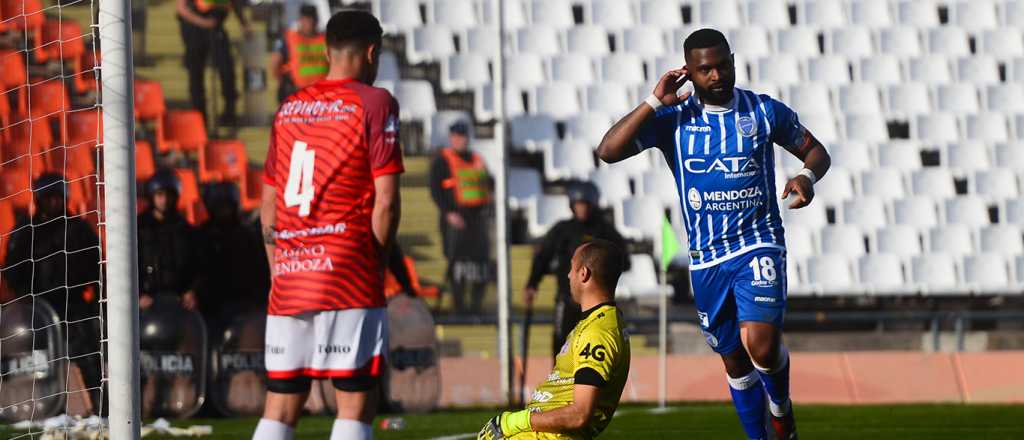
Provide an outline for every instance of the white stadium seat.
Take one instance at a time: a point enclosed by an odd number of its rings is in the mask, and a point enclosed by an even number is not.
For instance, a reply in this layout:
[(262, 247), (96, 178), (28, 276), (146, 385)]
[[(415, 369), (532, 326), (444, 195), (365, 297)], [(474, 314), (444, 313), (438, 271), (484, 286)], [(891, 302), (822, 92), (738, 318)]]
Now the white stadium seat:
[(395, 97), (401, 104), (401, 110), (400, 115), (402, 121), (420, 121), (424, 123), (436, 112), (436, 105), (433, 88), (431, 83), (425, 80), (404, 80), (397, 84)]
[(575, 24), (572, 7), (572, 3), (568, 0), (533, 0), (531, 14), (533, 25), (541, 25), (550, 26), (560, 30), (572, 28)]
[(536, 91), (536, 109), (535, 113), (548, 115), (557, 120), (562, 121), (580, 113), (581, 108), (578, 90), (572, 84), (553, 82), (539, 87)]
[(1015, 225), (992, 225), (981, 228), (978, 233), (979, 252), (984, 252), (1000, 254), (1006, 256), (1019, 255), (1024, 254), (1024, 237), (1020, 228)]
[(859, 198), (845, 201), (842, 205), (842, 216), (844, 224), (857, 226), (865, 231), (869, 231), (883, 227), (890, 222), (886, 210), (886, 203), (881, 197), (861, 197)]
[(477, 7), (479, 3), (473, 0), (434, 0), (432, 3), (432, 19), (428, 20), (431, 26), (441, 25), (445, 26), (454, 31), (463, 31), (476, 27), (479, 23)]
[(918, 29), (910, 26), (901, 26), (881, 29), (878, 35), (880, 53), (906, 57), (918, 56), (922, 54), (921, 36)]
[(843, 2), (828, 0), (807, 0), (797, 4), (797, 10), (798, 22), (802, 24), (817, 28), (826, 29), (833, 29), (847, 26), (848, 22)]
[(1006, 293), (1013, 293), (1019, 295), (1024, 288), (1024, 255), (1014, 257), (1014, 262), (1017, 288), (1016, 290), (1012, 290)]
[(496, 27), (488, 27), (482, 26), (467, 31), (462, 51), (482, 55), (492, 59), (501, 52), (501, 41)]
[(430, 141), (429, 146), (436, 149), (448, 146), (450, 127), (457, 122), (462, 122), (467, 124), (471, 129), (469, 134), (471, 139), (473, 138), (472, 127), (472, 118), (470, 114), (464, 111), (453, 110), (437, 111), (431, 118), (431, 123), (429, 129), (429, 137)]
[[(494, 119), (494, 92), (493, 83), (482, 86), (473, 93), (474, 103), (474, 113), (478, 121), (483, 122)], [(504, 94), (504, 99), (505, 117), (512, 118), (523, 115), (526, 111), (522, 92), (520, 86), (511, 85), (507, 85)]]
[(983, 171), (991, 168), (991, 164), (989, 151), (986, 145), (982, 143), (973, 142), (959, 142), (948, 147), (946, 151), (946, 156), (943, 165), (951, 170), (955, 173), (962, 174), (978, 171)]
[(1016, 83), (1005, 83), (999, 84), (991, 85), (986, 88), (986, 108), (991, 111), (997, 112), (1014, 113), (1024, 113), (1024, 84)]
[(946, 84), (952, 82), (953, 78), (949, 61), (946, 57), (935, 55), (926, 55), (912, 58), (907, 61), (907, 79), (931, 85), (936, 84)]
[(619, 209), (615, 209), (615, 217), (616, 229), (626, 238), (637, 240), (655, 240), (660, 238), (664, 215), (662, 203), (655, 197), (642, 196), (629, 198), (622, 201)]
[(906, 294), (910, 289), (905, 276), (901, 257), (893, 254), (883, 253), (861, 256), (858, 266), (860, 279), (869, 295), (895, 295)]
[(828, 254), (823, 254), (808, 258), (806, 265), (807, 280), (810, 287), (822, 295), (835, 296), (863, 292), (862, 286), (858, 285), (852, 269), (850, 260), (846, 255)]
[(954, 197), (956, 193), (954, 178), (950, 170), (946, 168), (934, 167), (928, 167), (912, 172), (910, 180), (912, 190), (915, 195), (920, 195), (929, 196), (935, 199), (940, 199)]
[(873, 144), (868, 144), (856, 142), (844, 142), (844, 143), (828, 146), (828, 150), (830, 154), (833, 167), (845, 169), (858, 174), (871, 169), (876, 165), (873, 156), (874, 149)]
[(918, 228), (923, 228), (932, 227), (939, 224), (938, 208), (935, 201), (929, 197), (918, 196), (903, 198), (893, 201), (893, 217), (895, 224), (912, 226)]
[(1002, 113), (992, 112), (987, 113), (971, 114), (966, 116), (966, 134), (968, 139), (992, 143), (997, 142), (1005, 142), (1011, 137), (1009, 127), (1009, 122)]
[(790, 21), (787, 2), (780, 0), (762, 0), (760, 1), (746, 2), (747, 18), (747, 24), (762, 27), (768, 29), (780, 29), (790, 27)]
[(928, 88), (925, 84), (917, 83), (906, 83), (893, 85), (889, 87), (887, 95), (887, 109), (891, 116), (898, 116), (906, 119), (933, 111), (932, 102)]
[(1014, 170), (1024, 170), (1024, 143), (1019, 142), (1015, 143), (1000, 143), (996, 145), (994, 150), (995, 154), (995, 163), (997, 166)]
[(1001, 59), (1007, 59), (1017, 57), (1024, 56), (1024, 37), (1022, 37), (1020, 28), (1003, 27), (998, 29), (984, 31), (981, 35), (980, 42), (980, 52)]
[(837, 142), (841, 139), (834, 117), (829, 114), (819, 113), (812, 113), (808, 114), (803, 114), (799, 115), (800, 122), (806, 128), (820, 141), (826, 145)]
[(481, 156), (489, 172), (493, 175), (497, 174), (497, 170), (501, 165), (502, 160), (501, 156), (501, 152), (496, 143), (493, 139), (475, 139), (470, 144), (470, 148), (475, 152)]
[(980, 102), (976, 87), (971, 84), (948, 84), (946, 85), (940, 85), (935, 88), (937, 107), (939, 111), (957, 114), (975, 113), (980, 110)]
[(901, 142), (896, 141), (883, 144), (878, 147), (878, 162), (880, 167), (895, 169), (903, 171), (914, 171), (922, 168), (921, 149), (918, 144), (911, 142)]
[(581, 140), (594, 148), (598, 145), (607, 131), (614, 123), (612, 117), (605, 113), (596, 111), (589, 111), (573, 116), (566, 121), (566, 130), (569, 138)]
[[(1002, 23), (1003, 23), (1009, 26), (1024, 27), (1024, 3), (1020, 2), (1020, 0), (1004, 0), (1002, 12)], [(1024, 281), (1022, 277), (1020, 281)]]
[(606, 82), (614, 82), (622, 84), (628, 87), (646, 84), (646, 79), (644, 75), (643, 61), (639, 56), (631, 54), (621, 53), (605, 57), (601, 63), (601, 67), (602, 79)]
[(540, 174), (535, 170), (531, 168), (511, 167), (508, 174), (508, 191), (509, 205), (510, 209), (517, 210), (526, 209), (535, 199), (543, 194), (541, 183), (542, 182)]
[(735, 28), (742, 27), (741, 17), (739, 3), (735, 0), (701, 0), (699, 7), (699, 20), (691, 25), (713, 26), (720, 31), (729, 30)]
[(580, 54), (595, 57), (602, 57), (610, 53), (609, 36), (606, 29), (600, 26), (588, 25), (583, 26), (578, 26), (568, 30), (566, 37), (568, 53)]
[(789, 87), (786, 100), (786, 104), (800, 115), (813, 113), (833, 115), (833, 109), (832, 100), (829, 88), (825, 85), (820, 83), (804, 83)]
[[(850, 171), (844, 168), (834, 165), (824, 177), (815, 184), (815, 201), (819, 201), (828, 204), (834, 204), (853, 199), (856, 195), (853, 179)], [(792, 154), (780, 153), (792, 157)]]
[(902, 174), (899, 170), (884, 168), (880, 168), (867, 171), (861, 174), (860, 180), (861, 192), (862, 195), (874, 195), (882, 197), (887, 200), (901, 199), (907, 194)]
[(966, 31), (960, 28), (947, 26), (930, 28), (927, 32), (927, 39), (929, 52), (933, 54), (939, 54), (953, 57), (958, 56), (967, 56), (971, 54), (969, 43), (969, 37)]
[(962, 0), (955, 3), (955, 5), (952, 9), (953, 23), (970, 31), (977, 31), (981, 30), (994, 29), (999, 26), (997, 15), (995, 2), (988, 0), (974, 0), (966, 1)]
[(978, 196), (968, 195), (963, 195), (945, 201), (945, 220), (947, 224), (963, 224), (969, 226), (976, 227), (987, 226), (990, 222), (988, 207), (984, 199)]
[(940, 25), (939, 14), (939, 10), (935, 0), (900, 0), (897, 6), (897, 18), (899, 22), (906, 25), (911, 25), (920, 28), (928, 28)]
[(588, 86), (594, 83), (596, 79), (595, 67), (590, 57), (586, 55), (575, 53), (566, 53), (554, 57), (550, 60), (551, 74), (552, 81), (571, 84), (574, 86)]
[(544, 154), (544, 173), (546, 180), (551, 181), (575, 179), (580, 180), (586, 179), (595, 168), (593, 150), (587, 143), (581, 140), (567, 140), (557, 144)]
[(800, 225), (785, 225), (785, 238), (787, 251), (787, 255), (799, 259), (803, 259), (817, 254), (814, 236), (814, 229)]
[(558, 138), (554, 119), (547, 115), (524, 115), (512, 119), (510, 122), (511, 144), (515, 148), (534, 153), (543, 151), (547, 148), (551, 148)]
[(391, 34), (410, 31), (423, 25), (423, 20), (420, 14), (419, 0), (391, 0), (379, 3), (380, 9), (376, 15), (380, 18), (381, 26), (386, 33)]
[(928, 233), (929, 248), (930, 252), (935, 252), (949, 254), (955, 257), (959, 258), (976, 252), (976, 247), (974, 243), (974, 236), (972, 227), (961, 224), (950, 224), (931, 228)]
[(591, 0), (591, 9), (592, 23), (600, 25), (612, 31), (617, 31), (635, 27), (636, 22), (631, 2), (619, 0)]
[(921, 232), (916, 226), (909, 225), (893, 224), (881, 228), (874, 233), (872, 252), (891, 254), (903, 257), (908, 257), (920, 255), (923, 250)]
[(999, 63), (995, 58), (983, 55), (974, 55), (976, 56), (962, 57), (956, 61), (957, 75), (959, 82), (980, 85), (987, 85), (1000, 83)]
[(902, 65), (899, 58), (894, 55), (877, 55), (872, 57), (860, 60), (859, 80), (873, 83), (877, 85), (890, 85), (901, 84), (904, 78)]
[(818, 57), (807, 60), (807, 80), (814, 81), (830, 85), (842, 85), (850, 83), (851, 79), (850, 72), (850, 64), (847, 57), (836, 55), (826, 56)]
[(628, 89), (623, 85), (618, 83), (603, 83), (590, 86), (586, 90), (586, 106), (588, 110), (603, 112), (615, 116), (623, 115), (633, 110), (636, 105), (629, 97)]
[(658, 167), (643, 175), (641, 181), (644, 195), (657, 198), (662, 205), (674, 209), (679, 206), (680, 201), (673, 174), (662, 167)]
[(866, 253), (866, 249), (865, 236), (861, 227), (856, 225), (847, 224), (837, 225), (824, 226), (820, 231), (820, 236), (821, 249), (823, 254), (839, 254), (853, 258), (858, 257)]
[(811, 203), (811, 204), (799, 209), (789, 209), (787, 201), (783, 201), (779, 203), (784, 225), (799, 225), (811, 228), (820, 228), (828, 225), (826, 210), (824, 204)]
[(958, 295), (966, 293), (961, 282), (961, 278), (957, 269), (955, 259), (952, 255), (940, 253), (931, 253), (912, 258), (911, 269), (911, 279), (925, 295)]
[(487, 56), (472, 53), (450, 56), (441, 63), (441, 89), (445, 92), (462, 91), (475, 89), (491, 83), (490, 65)]
[(1005, 205), (1002, 207), (1000, 221), (1004, 223), (1019, 225), (1024, 225), (1024, 200), (1020, 199), (1012, 199), (1006, 201)]
[(861, 114), (849, 115), (845, 117), (845, 133), (848, 140), (874, 143), (886, 141), (890, 139), (886, 122), (882, 114), (877, 113), (871, 114)]
[(624, 31), (622, 50), (626, 52), (644, 56), (660, 56), (667, 52), (668, 48), (666, 44), (665, 35), (661, 29), (646, 27), (640, 27), (638, 28), (631, 28)]
[(743, 56), (752, 56), (760, 54), (770, 54), (774, 52), (767, 32), (764, 28), (757, 26), (745, 26), (730, 31), (728, 40), (731, 48), (734, 52)]
[(1020, 82), (1024, 81), (1024, 57), (1016, 57), (1012, 62), (1012, 66), (1008, 62), (1008, 67), (1012, 75), (1012, 80), (1015, 81)]
[(1007, 258), (1011, 256), (989, 253), (982, 253), (965, 257), (963, 262), (964, 276), (965, 287), (973, 293), (982, 295), (991, 294), (1000, 294), (1006, 291), (1011, 285), (1010, 273)]
[(537, 87), (547, 82), (547, 78), (541, 56), (534, 54), (519, 54), (510, 57), (505, 64), (507, 71), (504, 78), (509, 85), (521, 87)]
[[(506, 30), (513, 31), (526, 27), (529, 23), (527, 11), (528, 0), (505, 0), (501, 2), (504, 12), (504, 24)], [(497, 12), (493, 7), (493, 2), (483, 2), (483, 15), (485, 24), (497, 27), (499, 18)]]
[(649, 254), (634, 254), (630, 256), (630, 269), (621, 275), (616, 288), (616, 296), (624, 298), (632, 298), (657, 296), (662, 290), (659, 281), (654, 260)]
[(527, 230), (529, 235), (534, 238), (538, 238), (544, 236), (552, 226), (558, 222), (572, 217), (572, 213), (568, 196), (564, 195), (540, 195), (532, 200), (527, 209)]
[[(660, 76), (669, 71), (681, 68), (685, 62), (684, 54), (681, 52), (679, 53), (672, 53), (655, 57), (654, 68), (652, 75), (660, 79)], [(737, 58), (736, 63), (737, 86), (743, 84), (741, 77), (745, 79), (745, 73), (740, 73), (740, 60)], [(645, 92), (649, 93), (650, 89)], [(683, 87), (689, 87), (688, 85)]]
[(833, 30), (828, 36), (830, 43), (828, 46), (830, 53), (841, 55), (851, 59), (872, 56), (875, 52), (874, 45), (872, 39), (871, 33), (867, 27), (851, 26)]
[(776, 48), (777, 53), (792, 56), (803, 59), (820, 56), (822, 52), (819, 44), (817, 32), (810, 28), (804, 27), (795, 27), (778, 30), (775, 34)]
[(410, 33), (411, 41), (407, 41), (406, 46), (406, 57), (410, 64), (417, 64), (425, 62), (439, 61), (455, 54), (454, 37), (450, 29), (442, 26), (427, 26), (417, 28)]
[(912, 121), (912, 136), (915, 135), (920, 140), (937, 143), (948, 143), (958, 141), (962, 139), (958, 128), (957, 119), (953, 114), (947, 113), (931, 113), (933, 114), (920, 115)]
[(852, 0), (850, 3), (850, 22), (855, 25), (866, 26), (872, 28), (886, 28), (891, 26), (894, 22), (892, 13), (889, 8), (889, 4), (887, 0)]
[(840, 86), (838, 90), (838, 106), (840, 111), (848, 115), (882, 115), (881, 94), (878, 88), (874, 84), (868, 83), (854, 83), (844, 86)]
[(782, 53), (772, 56), (758, 58), (755, 65), (757, 74), (754, 77), (757, 81), (768, 82), (783, 86), (799, 84), (802, 77), (800, 68), (800, 64), (796, 58), (786, 53)]
[(787, 253), (786, 265), (787, 281), (787, 295), (790, 297), (802, 297), (811, 296), (813, 292), (812, 288), (808, 284), (797, 259), (791, 254)]
[(600, 201), (599, 205), (603, 208), (608, 208), (617, 205), (624, 200), (631, 197), (630, 184), (628, 175), (618, 167), (605, 167), (595, 170), (590, 177), (590, 181), (596, 185), (600, 192)]
[[(561, 39), (558, 32), (555, 28), (546, 26), (532, 26), (534, 27), (524, 28), (517, 31), (517, 43), (516, 48), (520, 54), (530, 54), (545, 57), (549, 57), (563, 53)], [(574, 50), (570, 49), (571, 52), (579, 52)]]
[(682, 9), (679, 0), (644, 0), (640, 5), (640, 15), (641, 23), (662, 29), (675, 29), (683, 26), (683, 20)]

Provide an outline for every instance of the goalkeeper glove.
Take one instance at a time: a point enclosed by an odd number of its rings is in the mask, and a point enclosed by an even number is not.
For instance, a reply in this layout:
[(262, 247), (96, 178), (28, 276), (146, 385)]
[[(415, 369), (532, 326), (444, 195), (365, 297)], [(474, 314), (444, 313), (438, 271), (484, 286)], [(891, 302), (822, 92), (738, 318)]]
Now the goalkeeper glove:
[(507, 438), (523, 432), (531, 431), (529, 410), (523, 410), (515, 412), (504, 412), (500, 415), (490, 419), (480, 431), (477, 438), (479, 440), (497, 440)]

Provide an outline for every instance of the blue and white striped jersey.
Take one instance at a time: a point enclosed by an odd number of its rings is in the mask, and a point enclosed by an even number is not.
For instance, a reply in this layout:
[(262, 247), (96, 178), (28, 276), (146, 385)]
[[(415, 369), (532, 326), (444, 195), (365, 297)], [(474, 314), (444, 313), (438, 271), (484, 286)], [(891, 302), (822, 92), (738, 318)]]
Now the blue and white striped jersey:
[(712, 266), (753, 249), (765, 247), (785, 248), (784, 230), (779, 211), (779, 201), (775, 187), (774, 144), (790, 147), (802, 144), (805, 131), (794, 111), (773, 98), (737, 88), (732, 101), (724, 107), (706, 106), (694, 95), (680, 105), (663, 108), (641, 128), (636, 140), (640, 148), (660, 148), (674, 174), (688, 235), (692, 270)]

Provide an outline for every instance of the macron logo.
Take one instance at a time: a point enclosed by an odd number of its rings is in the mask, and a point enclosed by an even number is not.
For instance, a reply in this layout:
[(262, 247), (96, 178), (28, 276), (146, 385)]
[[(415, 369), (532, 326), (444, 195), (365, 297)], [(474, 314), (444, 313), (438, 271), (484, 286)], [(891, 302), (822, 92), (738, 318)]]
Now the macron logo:
[(776, 302), (776, 298), (766, 297), (755, 297), (754, 300), (756, 302), (765, 302), (772, 303)]
[(684, 127), (684, 131), (691, 132), (706, 133), (710, 133), (712, 130), (710, 126), (696, 126), (688, 125)]

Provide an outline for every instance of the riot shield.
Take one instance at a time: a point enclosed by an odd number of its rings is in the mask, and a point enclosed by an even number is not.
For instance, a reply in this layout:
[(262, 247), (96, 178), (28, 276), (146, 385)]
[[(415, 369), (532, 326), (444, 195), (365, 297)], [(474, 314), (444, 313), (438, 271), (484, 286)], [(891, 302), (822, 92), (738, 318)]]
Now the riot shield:
[(58, 414), (64, 410), (66, 398), (66, 381), (68, 365), (65, 342), (64, 329), (57, 314), (48, 302), (38, 297), (25, 296), (13, 302), (0, 306), (0, 421), (11, 423), (26, 420), (40, 421)]
[(212, 361), (211, 399), (218, 411), (227, 416), (256, 416), (262, 414), (266, 387), (266, 375), (264, 361), (264, 350), (266, 314), (253, 314), (240, 317), (228, 326), (223, 335), (223, 341), (214, 351)]
[(439, 369), (439, 353), (434, 326), (434, 321), (427, 303), (422, 298), (405, 295), (397, 295), (390, 299), (388, 305), (389, 331), (389, 354), (387, 376), (385, 388), (390, 406), (397, 411), (424, 412), (435, 409), (439, 401), (441, 389)]
[(205, 387), (207, 363), (207, 338), (205, 322), (197, 312), (184, 310), (176, 297), (158, 296), (151, 307), (140, 313), (140, 353), (142, 400), (142, 416), (146, 418), (161, 417), (186, 418), (198, 411), (205, 399)]

